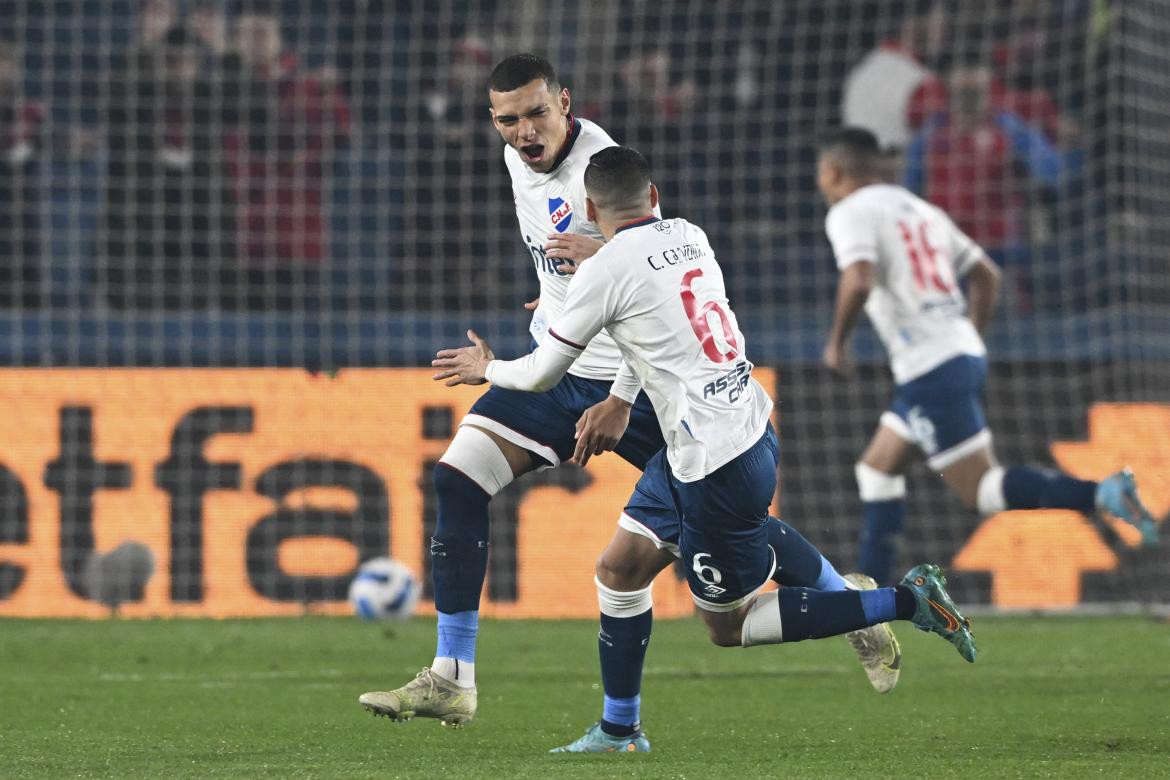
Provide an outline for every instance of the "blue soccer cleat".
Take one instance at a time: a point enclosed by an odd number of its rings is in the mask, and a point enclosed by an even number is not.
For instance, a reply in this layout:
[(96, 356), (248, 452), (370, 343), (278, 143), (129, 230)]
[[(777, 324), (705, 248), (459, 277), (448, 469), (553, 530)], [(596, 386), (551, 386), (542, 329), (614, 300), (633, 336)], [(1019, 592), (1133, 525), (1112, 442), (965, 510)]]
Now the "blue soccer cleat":
[(1127, 468), (1107, 477), (1099, 483), (1096, 492), (1095, 503), (1098, 510), (1114, 516), (1138, 528), (1141, 533), (1142, 543), (1147, 546), (1156, 545), (1158, 540), (1158, 527), (1151, 514), (1142, 503), (1138, 494), (1135, 476), (1131, 470)]
[(973, 636), (970, 631), (970, 621), (963, 616), (945, 589), (946, 580), (939, 567), (929, 564), (922, 564), (913, 568), (905, 575), (900, 584), (911, 590), (918, 606), (911, 621), (920, 630), (936, 633), (955, 646), (964, 659), (973, 663), (976, 658), (977, 650)]
[(618, 752), (650, 752), (651, 748), (647, 738), (640, 728), (633, 735), (626, 737), (612, 737), (602, 731), (600, 721), (591, 726), (584, 735), (572, 743), (567, 745), (551, 749), (549, 753), (595, 753)]

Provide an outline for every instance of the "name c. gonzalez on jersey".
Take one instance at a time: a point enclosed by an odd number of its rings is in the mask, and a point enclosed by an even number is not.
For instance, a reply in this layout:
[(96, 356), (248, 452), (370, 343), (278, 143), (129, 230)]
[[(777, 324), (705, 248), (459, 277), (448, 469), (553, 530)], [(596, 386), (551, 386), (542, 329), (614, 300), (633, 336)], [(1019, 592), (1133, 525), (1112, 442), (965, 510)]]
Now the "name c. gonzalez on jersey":
[(577, 354), (603, 326), (613, 336), (628, 367), (637, 376), (655, 408), (667, 445), (667, 456), (676, 479), (687, 482), (703, 478), (753, 446), (766, 431), (772, 408), (771, 398), (751, 376), (753, 366), (746, 356), (746, 341), (727, 300), (723, 276), (704, 231), (679, 217), (666, 220), (650, 217), (623, 226), (605, 247), (584, 264), (570, 287), (564, 314), (550, 326), (547, 346), (568, 358)]

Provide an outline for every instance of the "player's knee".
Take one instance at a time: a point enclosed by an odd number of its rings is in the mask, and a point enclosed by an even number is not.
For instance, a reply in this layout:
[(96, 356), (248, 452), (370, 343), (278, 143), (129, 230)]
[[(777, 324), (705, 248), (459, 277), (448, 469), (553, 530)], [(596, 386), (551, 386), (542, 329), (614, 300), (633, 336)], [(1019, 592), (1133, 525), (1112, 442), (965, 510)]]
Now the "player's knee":
[(707, 626), (709, 639), (715, 645), (721, 647), (741, 647), (741, 627), (736, 625), (723, 623), (717, 624), (712, 624), (708, 623)]
[(978, 495), (978, 482), (968, 488), (964, 487), (954, 492), (965, 509), (969, 510), (975, 510), (979, 508)]
[(864, 462), (858, 462), (855, 466), (855, 474), (860, 498), (864, 502), (877, 502), (895, 500), (904, 498), (906, 494), (906, 486), (905, 477), (901, 475), (888, 474), (873, 467)]
[(598, 579), (594, 579), (598, 592), (599, 608), (602, 614), (612, 617), (627, 618), (641, 615), (652, 609), (652, 588), (648, 586), (643, 588), (626, 591), (617, 590), (606, 586)]
[(595, 563), (595, 574), (599, 582), (606, 587), (618, 591), (633, 591), (647, 587), (652, 580), (652, 575), (648, 577), (643, 564), (636, 556), (608, 548), (600, 554)]

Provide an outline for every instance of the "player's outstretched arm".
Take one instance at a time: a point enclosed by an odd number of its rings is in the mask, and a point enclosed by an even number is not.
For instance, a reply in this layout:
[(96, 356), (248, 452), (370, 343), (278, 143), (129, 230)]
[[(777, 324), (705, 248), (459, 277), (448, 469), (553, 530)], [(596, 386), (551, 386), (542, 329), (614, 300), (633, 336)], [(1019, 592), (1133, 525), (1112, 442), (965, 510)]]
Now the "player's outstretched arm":
[(972, 266), (968, 274), (968, 307), (969, 317), (981, 335), (985, 332), (994, 314), (1001, 280), (1001, 273), (998, 267), (991, 259), (984, 256)]
[(867, 299), (875, 283), (875, 267), (873, 262), (865, 261), (855, 261), (842, 271), (838, 284), (834, 317), (832, 326), (822, 358), (824, 364), (833, 371), (842, 375), (847, 375), (849, 370), (848, 346), (849, 338)]

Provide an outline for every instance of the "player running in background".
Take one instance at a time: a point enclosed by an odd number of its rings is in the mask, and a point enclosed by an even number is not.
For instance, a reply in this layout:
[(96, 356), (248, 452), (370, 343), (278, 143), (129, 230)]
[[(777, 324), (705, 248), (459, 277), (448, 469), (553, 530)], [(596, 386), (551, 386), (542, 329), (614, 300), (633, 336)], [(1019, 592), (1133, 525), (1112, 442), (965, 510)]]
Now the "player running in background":
[[(905, 189), (879, 181), (880, 155), (876, 139), (868, 130), (845, 127), (822, 141), (818, 164), (818, 185), (829, 207), (825, 228), (840, 270), (834, 320), (823, 355), (824, 364), (838, 373), (846, 372), (849, 338), (863, 306), (888, 353), (896, 387), (895, 397), (855, 470), (864, 514), (858, 567), (880, 583), (889, 581), (905, 516), (905, 470), (918, 451), (966, 505), (986, 516), (1007, 510), (1051, 508), (1110, 513), (1140, 528), (1145, 541), (1152, 542), (1157, 532), (1153, 519), (1140, 502), (1133, 474), (1125, 469), (1099, 482), (1081, 480), (1051, 469), (997, 464), (981, 402), (987, 367), (982, 336), (993, 315), (1000, 277), (996, 264), (940, 210)], [(965, 276), (969, 288), (969, 307), (958, 282)]]
[[(651, 404), (627, 370), (620, 379), (621, 352), (605, 333), (599, 333), (575, 360), (561, 381), (538, 395), (493, 387), (474, 404), (433, 472), (439, 512), (430, 551), (439, 636), (434, 661), (413, 680), (397, 690), (367, 692), (358, 699), (368, 710), (395, 718), (432, 717), (455, 726), (468, 722), (476, 712), (475, 659), (479, 600), (485, 578), (488, 550), (489, 500), (516, 477), (531, 470), (559, 465), (573, 455), (579, 421), (640, 470), (665, 443)], [(602, 246), (602, 234), (586, 214), (583, 173), (593, 152), (615, 144), (599, 126), (571, 115), (569, 91), (560, 87), (552, 66), (541, 57), (519, 53), (500, 62), (488, 79), (492, 120), (506, 143), (504, 155), (511, 178), (520, 230), (540, 281), (540, 296), (531, 327), (536, 342), (547, 342), (546, 323), (561, 316), (575, 261), (584, 260)], [(673, 506), (648, 502), (627, 508), (613, 539), (596, 564), (601, 629), (598, 642), (605, 699), (600, 730), (591, 749), (649, 750), (649, 744), (640, 728), (640, 682), (652, 621), (651, 582), (674, 559), (680, 527)], [(785, 551), (774, 579), (781, 584), (843, 589), (850, 586), (795, 530), (772, 517), (766, 526), (773, 544)], [(850, 636), (873, 686), (882, 692), (893, 687), (899, 675), (900, 650), (889, 626), (878, 626)]]
[[(588, 214), (608, 241), (575, 275), (561, 314), (552, 322), (540, 347), (525, 357), (511, 361), (495, 360), (487, 343), (468, 330), (473, 346), (439, 351), (433, 364), (448, 385), (490, 382), (497, 388), (539, 393), (556, 386), (598, 333), (607, 331), (652, 402), (667, 445), (648, 462), (626, 509), (648, 503), (673, 505), (682, 521), (678, 544), (692, 595), (713, 642), (721, 646), (750, 646), (832, 636), (900, 618), (947, 638), (967, 661), (975, 661), (976, 648), (968, 626), (946, 592), (940, 570), (931, 564), (913, 567), (899, 586), (861, 591), (787, 587), (756, 596), (787, 551), (770, 544), (768, 511), (777, 483), (778, 443), (769, 420), (773, 402), (753, 377), (745, 341), (727, 301), (722, 273), (703, 230), (682, 219), (661, 220), (652, 213), (658, 201), (645, 158), (628, 147), (615, 147), (594, 153), (584, 175)], [(582, 462), (606, 447), (590, 440), (578, 446), (574, 456)], [(590, 744), (601, 726), (597, 723), (580, 741), (558, 751), (576, 751), (579, 743)]]

